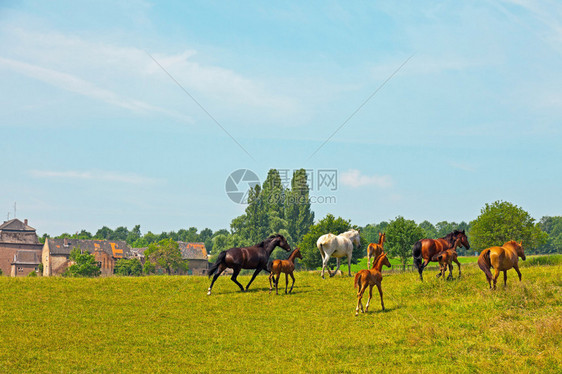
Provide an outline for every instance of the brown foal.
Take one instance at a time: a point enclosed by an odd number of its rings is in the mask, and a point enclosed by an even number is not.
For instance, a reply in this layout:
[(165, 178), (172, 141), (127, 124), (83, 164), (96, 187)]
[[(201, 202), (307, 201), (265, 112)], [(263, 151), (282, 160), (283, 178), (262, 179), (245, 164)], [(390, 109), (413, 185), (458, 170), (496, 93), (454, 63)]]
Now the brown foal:
[[(382, 310), (385, 310), (383, 299), (383, 292), (381, 287), (382, 277), (381, 270), (383, 265), (390, 267), (392, 267), (387, 257), (386, 253), (382, 252), (374, 261), (373, 269), (359, 271), (356, 275), (354, 284), (358, 291), (357, 295), (358, 299), (356, 311), (356, 317), (359, 313), (359, 309), (361, 308), (361, 312), (367, 312), (372, 295), (372, 289), (376, 284), (380, 295)], [(368, 300), (364, 310), (361, 300), (368, 285), (370, 287)]]
[(461, 268), (460, 263), (457, 258), (456, 248), (462, 245), (461, 238), (457, 238), (455, 242), (451, 247), (444, 251), (433, 256), (432, 261), (439, 261), (440, 267), (440, 273), (437, 274), (438, 279), (441, 275), (444, 278), (445, 273), (448, 266), (449, 270), (449, 275), (446, 279), (453, 279), (452, 272), (453, 267), (452, 262), (454, 262), (458, 265), (459, 271), (459, 279), (461, 276)]
[(270, 294), (272, 290), (272, 279), (276, 274), (275, 284), (276, 294), (278, 294), (278, 284), (281, 272), (285, 273), (286, 279), (286, 286), (285, 293), (287, 293), (288, 283), (288, 276), (290, 275), (292, 279), (292, 285), (289, 293), (292, 292), (295, 281), (293, 273), (295, 268), (295, 259), (298, 258), (303, 259), (299, 248), (296, 248), (290, 255), (287, 260), (273, 260), (271, 267), (271, 272), (269, 277), (270, 289)]
[(376, 259), (384, 250), (384, 244), (386, 236), (386, 233), (380, 233), (379, 231), (379, 242), (377, 243), (370, 243), (367, 249), (367, 254), (368, 260), (367, 269), (371, 268), (371, 258)]

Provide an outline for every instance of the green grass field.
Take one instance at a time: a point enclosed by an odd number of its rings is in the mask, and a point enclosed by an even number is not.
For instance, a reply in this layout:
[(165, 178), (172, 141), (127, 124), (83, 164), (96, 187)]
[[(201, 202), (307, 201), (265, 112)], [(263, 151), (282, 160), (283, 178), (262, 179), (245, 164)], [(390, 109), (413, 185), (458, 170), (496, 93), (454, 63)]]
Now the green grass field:
[[(358, 270), (367, 269), (367, 257), (359, 259), (357, 263), (351, 265), (351, 272), (355, 274)], [(477, 256), (459, 256), (458, 259), (461, 264), (475, 263), (477, 260)], [(347, 273), (347, 259), (344, 257), (341, 261), (340, 269), (346, 273)], [(399, 267), (400, 263), (401, 265), (400, 259), (396, 258), (392, 258), (388, 260), (390, 261), (391, 265)], [(433, 262), (428, 266), (433, 267), (439, 267), (438, 263)], [(411, 259), (408, 263), (408, 265), (412, 265)], [(317, 270), (321, 270), (321, 267), (318, 267)], [(371, 258), (371, 266), (373, 260)], [(333, 268), (335, 269), (335, 265)]]
[[(206, 277), (162, 276), (127, 278), (68, 279), (64, 278), (0, 278), (0, 372), (319, 372), (516, 372), (560, 373), (562, 369), (562, 270), (559, 262), (554, 265), (537, 265), (522, 268), (523, 282), (518, 281), (515, 272), (510, 270), (507, 288), (490, 291), (482, 273), (475, 265), (465, 265), (461, 280), (447, 281), (435, 279), (433, 271), (426, 274), (423, 284), (413, 272), (386, 274), (383, 281), (387, 311), (381, 312), (376, 289), (369, 313), (355, 317), (356, 296), (351, 277), (338, 277), (322, 280), (317, 272), (297, 272), (294, 295), (269, 294), (267, 276), (258, 276), (249, 292), (241, 293), (228, 277), (221, 277), (215, 285), (212, 296), (205, 296), (209, 281)], [(249, 282), (249, 276), (242, 276), (242, 284)]]

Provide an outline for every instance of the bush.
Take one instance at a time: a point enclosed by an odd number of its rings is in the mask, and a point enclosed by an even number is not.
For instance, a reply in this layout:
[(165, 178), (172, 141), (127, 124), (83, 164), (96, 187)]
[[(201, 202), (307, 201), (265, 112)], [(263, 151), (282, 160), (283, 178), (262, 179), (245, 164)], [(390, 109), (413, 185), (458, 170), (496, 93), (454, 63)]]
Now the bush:
[(533, 266), (554, 265), (558, 265), (562, 264), (562, 255), (547, 255), (545, 256), (539, 256), (528, 258), (527, 261), (523, 261), (525, 262), (520, 261), (519, 264), (523, 267)]
[(32, 272), (28, 274), (28, 277), (37, 277), (37, 273), (36, 271), (32, 271)]
[(71, 251), (70, 256), (70, 260), (74, 262), (63, 274), (63, 276), (78, 277), (93, 277), (101, 275), (101, 271), (95, 260), (95, 256), (87, 252), (82, 253), (82, 251), (77, 247)]

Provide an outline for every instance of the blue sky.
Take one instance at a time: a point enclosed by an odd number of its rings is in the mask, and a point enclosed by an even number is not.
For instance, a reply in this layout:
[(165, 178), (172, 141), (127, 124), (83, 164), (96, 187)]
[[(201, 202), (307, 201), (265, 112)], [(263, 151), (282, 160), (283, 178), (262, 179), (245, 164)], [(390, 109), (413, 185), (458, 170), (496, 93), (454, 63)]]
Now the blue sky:
[[(190, 227), (228, 228), (230, 221), (245, 209), (229, 200), (224, 185), (230, 172), (244, 167), (264, 178), (271, 167), (290, 171), (297, 168), (338, 170), (338, 188), (334, 192), (313, 188), (313, 196), (335, 196), (336, 203), (312, 205), (318, 219), (330, 212), (362, 225), (401, 216), (419, 221), (468, 221), (476, 218), (484, 204), (503, 199), (521, 206), (537, 218), (561, 214), (562, 154), (562, 5), (556, 2), (519, 0), (470, 2), (357, 2), (351, 5), (346, 2), (238, 2), (54, 1), (7, 1), (0, 3), (0, 148), (1, 163), (0, 212), (5, 218), (17, 201), (17, 218), (27, 218), (40, 233), (55, 234), (123, 225), (158, 232)], [(312, 153), (386, 81), (383, 87), (311, 158)], [(175, 79), (197, 102), (191, 99), (174, 81)]]

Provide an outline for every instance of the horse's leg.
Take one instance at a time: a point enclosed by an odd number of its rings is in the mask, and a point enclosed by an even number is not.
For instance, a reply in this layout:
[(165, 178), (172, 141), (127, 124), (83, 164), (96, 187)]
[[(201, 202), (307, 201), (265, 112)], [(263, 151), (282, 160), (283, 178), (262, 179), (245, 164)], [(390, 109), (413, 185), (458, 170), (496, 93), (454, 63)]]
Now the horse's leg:
[(461, 266), (460, 262), (456, 259), (453, 261), (458, 265), (459, 273), (459, 279), (461, 276)]
[(213, 279), (210, 286), (209, 286), (207, 295), (211, 295), (212, 288), (215, 282), (219, 276), (226, 268), (226, 266), (225, 265), (221, 263), (217, 271), (213, 277)]
[(255, 278), (263, 268), (259, 267), (258, 267), (254, 273), (250, 281), (246, 287), (246, 292), (249, 288), (249, 287), (254, 280)]
[(423, 264), (419, 267), (418, 268), (419, 273), (420, 277), (420, 280), (423, 281), (423, 272), (425, 268), (429, 262), (429, 259), (427, 259), (424, 264)]
[(269, 292), (270, 294), (272, 290), (272, 279), (274, 276), (273, 272), (271, 272), (268, 278), (269, 280), (270, 287)]
[(280, 275), (282, 273), (278, 273), (275, 281), (276, 295), (278, 295), (278, 286)]
[(332, 274), (328, 266), (329, 259), (329, 255), (327, 253), (326, 255), (323, 259), (322, 276), (323, 279), (324, 277), (324, 271), (327, 270), (331, 278), (332, 276)]
[(499, 269), (495, 268), (495, 272), (493, 280), (493, 289), (496, 289), (497, 278), (499, 277), (500, 271)]
[(383, 293), (381, 283), (379, 283), (381, 282), (377, 283), (377, 287), (380, 295), (382, 310), (384, 311), (385, 309), (383, 299)]
[(504, 287), (506, 287), (507, 283), (507, 270), (505, 270), (503, 271), (504, 275)]
[(335, 270), (333, 274), (330, 274), (331, 278), (332, 277), (335, 275), (336, 275), (340, 268), (340, 258), (336, 258), (337, 264), (336, 270)]
[(442, 260), (440, 260), (439, 263), (440, 267), (440, 271), (437, 275), (436, 277), (438, 278), (442, 276), (443, 274), (444, 276), (444, 264)]
[[(453, 277), (452, 273), (453, 267), (452, 263), (450, 263), (448, 264), (449, 272), (449, 276), (447, 277), (448, 281), (449, 279), (453, 279)], [(446, 268), (445, 269), (446, 271)]]
[(362, 298), (365, 290), (366, 290), (367, 285), (366, 283), (361, 286), (360, 285), (360, 290), (358, 294), (358, 302), (356, 310), (356, 316), (357, 316), (359, 312), (359, 308), (361, 308), (361, 312), (364, 313), (363, 305), (362, 304)]
[(517, 273), (520, 281), (521, 283), (522, 275), (518, 267), (518, 264), (515, 264), (513, 267)]
[(290, 293), (292, 292), (295, 281), (295, 278), (292, 271), (289, 275), (291, 276), (292, 280), (292, 284), (291, 288), (289, 292)]
[(369, 290), (369, 297), (367, 303), (365, 307), (365, 312), (367, 312), (370, 304), (370, 302), (372, 298), (372, 292), (374, 284), (368, 286), (370, 287)]
[(241, 268), (237, 268), (233, 269), (233, 275), (231, 276), (231, 280), (240, 287), (241, 291), (244, 292), (244, 288), (243, 288), (242, 284), (241, 284), (237, 281), (237, 277), (240, 272)]
[(286, 293), (287, 295), (288, 285), (288, 273), (285, 273), (286, 283), (285, 295)]

